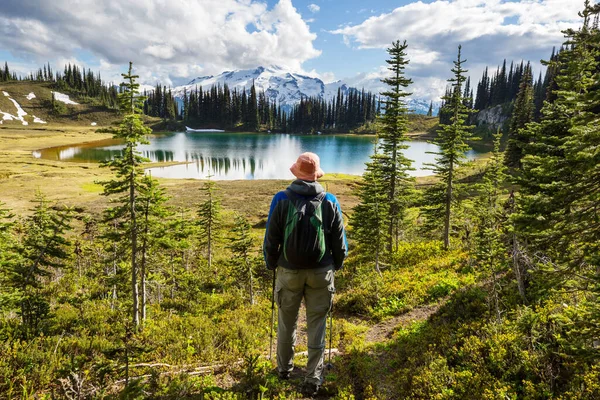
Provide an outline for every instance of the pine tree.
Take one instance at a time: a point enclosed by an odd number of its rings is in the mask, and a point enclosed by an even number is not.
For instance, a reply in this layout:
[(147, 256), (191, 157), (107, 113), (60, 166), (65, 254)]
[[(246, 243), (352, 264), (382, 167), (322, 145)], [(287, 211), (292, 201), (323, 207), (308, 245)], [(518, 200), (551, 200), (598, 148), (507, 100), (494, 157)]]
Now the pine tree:
[(535, 109), (533, 83), (533, 77), (530, 64), (528, 63), (522, 76), (518, 94), (515, 102), (513, 114), (511, 120), (506, 151), (506, 165), (512, 168), (521, 168), (521, 161), (523, 154), (523, 147), (527, 144), (528, 137), (522, 133), (527, 124), (533, 121)]
[(433, 115), (433, 103), (431, 100), (429, 108), (427, 115), (428, 117), (432, 117)]
[(145, 98), (138, 95), (139, 84), (135, 81), (140, 77), (132, 74), (132, 63), (130, 62), (127, 74), (122, 74), (125, 82), (121, 83), (121, 91), (119, 98), (121, 111), (124, 115), (118, 130), (114, 133), (114, 138), (124, 142), (125, 148), (122, 155), (102, 164), (103, 166), (108, 167), (115, 173), (115, 179), (101, 183), (104, 187), (103, 195), (118, 195), (111, 200), (117, 204), (106, 211), (106, 221), (121, 220), (126, 222), (131, 258), (132, 323), (135, 328), (139, 327), (139, 320), (138, 255), (138, 237), (139, 233), (138, 220), (138, 198), (144, 189), (143, 184), (144, 173), (142, 165), (147, 160), (139, 155), (136, 147), (141, 144), (148, 144), (146, 137), (152, 131), (144, 125), (140, 116)]
[(499, 131), (494, 137), (494, 149), (479, 188), (479, 195), (475, 203), (477, 222), (476, 242), (478, 267), (490, 278), (492, 286), (492, 296), (497, 322), (501, 321), (501, 314), (499, 296), (500, 288), (497, 276), (507, 264), (506, 256), (507, 252), (504, 238), (505, 234), (504, 226), (507, 218), (501, 199), (505, 192), (502, 185), (506, 177), (503, 156), (500, 150), (501, 132)]
[(15, 215), (6, 207), (4, 203), (0, 202), (0, 305), (11, 305), (17, 303), (17, 293), (16, 288), (11, 287), (9, 279), (10, 276), (9, 271), (13, 269), (20, 256), (18, 252), (17, 241), (14, 233), (15, 223), (14, 219)]
[(212, 261), (214, 249), (214, 244), (218, 237), (218, 231), (220, 227), (221, 217), (220, 213), (221, 209), (220, 200), (216, 194), (217, 189), (215, 181), (210, 180), (209, 176), (209, 180), (205, 182), (201, 190), (206, 198), (207, 199), (198, 206), (198, 225), (200, 229), (200, 240), (202, 245), (206, 247), (208, 265), (209, 269), (212, 269)]
[(154, 246), (160, 237), (164, 236), (165, 232), (165, 228), (163, 222), (168, 216), (168, 211), (164, 205), (168, 198), (165, 193), (164, 189), (159, 186), (157, 181), (147, 174), (142, 179), (142, 184), (140, 194), (138, 198), (139, 209), (141, 217), (139, 227), (141, 243), (140, 277), (141, 293), (141, 321), (146, 320), (147, 312), (147, 285), (149, 249)]
[(260, 120), (258, 114), (258, 109), (256, 89), (253, 81), (250, 92), (250, 96), (248, 100), (248, 129), (251, 131), (257, 131), (259, 128), (259, 122)]
[(553, 79), (557, 88), (549, 95), (555, 100), (546, 102), (543, 108), (541, 122), (528, 125), (526, 132), (531, 142), (525, 149), (522, 174), (518, 181), (522, 191), (520, 213), (517, 218), (520, 233), (526, 237), (531, 246), (561, 265), (565, 265), (578, 276), (589, 275), (593, 280), (598, 281), (599, 249), (600, 229), (598, 223), (597, 207), (600, 188), (598, 177), (600, 135), (598, 129), (600, 102), (597, 95), (600, 82), (600, 50), (598, 46), (600, 34), (592, 24), (592, 18), (600, 12), (600, 7), (591, 5), (587, 1), (585, 10), (580, 14), (584, 21), (582, 29), (564, 31), (567, 38), (566, 46), (549, 65), (556, 73)]
[[(464, 105), (462, 86), (466, 78), (464, 73), (469, 72), (462, 67), (466, 60), (461, 60), (461, 46), (459, 46), (457, 59), (452, 70), (454, 77), (448, 80), (452, 87), (449, 95), (443, 98), (445, 103), (444, 110), (449, 116), (449, 123), (440, 123), (439, 135), (436, 141), (440, 149), (436, 154), (436, 163), (433, 167), (433, 171), (441, 180), (444, 190), (443, 206), (444, 210), (443, 222), (444, 228), (443, 236), (444, 248), (449, 249), (452, 217), (452, 207), (458, 197), (455, 192), (456, 180), (456, 169), (464, 164), (466, 157), (465, 153), (469, 150), (469, 146), (466, 142), (471, 136), (472, 126), (466, 126), (467, 117), (474, 111)], [(429, 212), (438, 209), (435, 204), (429, 204)], [(433, 200), (438, 202), (442, 199), (434, 195)], [(431, 190), (439, 192), (438, 187)]]
[(367, 261), (374, 262), (375, 270), (381, 274), (381, 266), (384, 262), (385, 245), (389, 242), (389, 235), (387, 223), (389, 219), (389, 209), (387, 183), (380, 167), (379, 158), (383, 156), (379, 154), (376, 145), (375, 150), (363, 176), (362, 182), (358, 185), (357, 194), (359, 202), (354, 208), (352, 217), (350, 221), (352, 236), (359, 246), (361, 254), (366, 257)]
[(233, 261), (238, 271), (238, 275), (241, 277), (240, 282), (246, 282), (248, 290), (250, 306), (255, 303), (254, 287), (254, 277), (253, 266), (251, 258), (251, 253), (254, 245), (251, 233), (251, 227), (247, 219), (238, 213), (235, 217), (235, 223), (231, 233), (229, 247), (233, 254)]
[(50, 207), (46, 198), (38, 192), (35, 200), (36, 204), (32, 211), (32, 215), (25, 220), (23, 230), (23, 236), (15, 246), (13, 253), (19, 257), (8, 263), (8, 284), (17, 291), (18, 302), (25, 336), (29, 337), (40, 332), (43, 323), (49, 315), (50, 311), (49, 297), (43, 292), (43, 279), (52, 275), (53, 270), (62, 267), (69, 256), (68, 250), (69, 242), (66, 237), (66, 233), (71, 229), (72, 209), (65, 208)]
[(400, 232), (400, 223), (404, 220), (404, 215), (414, 187), (414, 179), (410, 177), (408, 173), (412, 168), (412, 161), (404, 156), (403, 151), (409, 147), (405, 144), (408, 127), (408, 109), (404, 99), (411, 94), (403, 90), (413, 82), (404, 76), (405, 68), (409, 61), (406, 57), (407, 44), (397, 41), (387, 50), (391, 58), (386, 61), (392, 73), (390, 77), (385, 78), (381, 81), (389, 88), (382, 93), (384, 99), (385, 112), (381, 117), (381, 129), (378, 135), (381, 141), (380, 147), (381, 155), (373, 159), (388, 187), (387, 199), (389, 208), (388, 217), (388, 250), (391, 251), (394, 243), (398, 244)]

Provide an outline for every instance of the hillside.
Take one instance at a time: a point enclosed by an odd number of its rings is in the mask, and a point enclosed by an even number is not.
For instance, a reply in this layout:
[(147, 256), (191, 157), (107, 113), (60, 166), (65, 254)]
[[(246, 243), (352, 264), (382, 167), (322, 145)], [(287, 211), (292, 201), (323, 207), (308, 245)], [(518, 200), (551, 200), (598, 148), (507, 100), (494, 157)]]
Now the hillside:
[[(2, 118), (2, 126), (23, 126), (24, 122), (33, 129), (47, 125), (69, 125), (108, 127), (118, 119), (116, 111), (99, 105), (93, 99), (70, 96), (66, 93), (56, 93), (54, 107), (52, 103), (52, 87), (50, 83), (22, 81), (22, 82), (11, 81), (0, 83), (0, 114)], [(25, 113), (21, 112), (22, 120), (18, 120), (19, 112), (15, 101)]]

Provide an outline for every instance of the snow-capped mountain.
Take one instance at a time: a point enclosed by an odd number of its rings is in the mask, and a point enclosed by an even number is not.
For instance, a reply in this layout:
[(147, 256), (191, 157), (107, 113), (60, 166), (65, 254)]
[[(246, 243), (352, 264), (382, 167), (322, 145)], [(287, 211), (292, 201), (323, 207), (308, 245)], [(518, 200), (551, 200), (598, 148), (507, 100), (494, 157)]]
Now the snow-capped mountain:
[(206, 90), (214, 85), (228, 85), (230, 89), (249, 90), (253, 82), (259, 92), (263, 90), (270, 101), (274, 101), (283, 106), (291, 106), (299, 102), (302, 97), (320, 97), (328, 100), (337, 94), (337, 91), (340, 87), (345, 95), (348, 91), (348, 86), (341, 81), (325, 84), (321, 79), (289, 71), (277, 66), (259, 67), (255, 69), (230, 71), (226, 71), (216, 76), (206, 76), (193, 79), (186, 85), (176, 87), (173, 94), (177, 97), (182, 97), (185, 90), (189, 91), (201, 87)]
[[(407, 103), (409, 110), (413, 113), (426, 115), (428, 113), (430, 105), (430, 101), (423, 99), (413, 98), (409, 98)], [(434, 101), (433, 104), (433, 115), (436, 116), (441, 103)]]
[[(278, 66), (258, 67), (254, 69), (227, 71), (215, 76), (204, 76), (193, 79), (187, 84), (174, 88), (173, 93), (176, 98), (181, 99), (185, 91), (189, 92), (201, 87), (206, 90), (215, 85), (223, 86), (227, 84), (230, 89), (246, 90), (250, 91), (253, 80), (258, 92), (264, 91), (269, 101), (275, 101), (280, 105), (288, 109), (299, 102), (302, 97), (319, 97), (328, 101), (336, 96), (339, 87), (343, 94), (347, 95), (348, 91), (354, 89), (348, 84), (341, 81), (325, 83), (319, 78), (293, 72)], [(429, 102), (422, 99), (411, 99), (408, 106), (417, 113), (426, 114), (429, 108)], [(356, 87), (357, 91), (363, 89)], [(437, 109), (435, 103), (434, 113)]]

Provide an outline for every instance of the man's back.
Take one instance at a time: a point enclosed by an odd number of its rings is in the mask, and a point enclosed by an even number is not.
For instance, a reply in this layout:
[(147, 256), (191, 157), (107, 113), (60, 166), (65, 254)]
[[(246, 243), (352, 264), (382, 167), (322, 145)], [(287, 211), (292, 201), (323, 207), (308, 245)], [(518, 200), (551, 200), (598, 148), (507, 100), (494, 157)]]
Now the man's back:
[(334, 272), (342, 267), (347, 251), (347, 245), (341, 208), (335, 196), (327, 193), (317, 181), (324, 174), (319, 165), (320, 161), (317, 155), (312, 153), (303, 153), (289, 170), (298, 178), (287, 189), (276, 194), (271, 204), (264, 241), (264, 255), (268, 270), (275, 270), (274, 297), (279, 308), (277, 343), (277, 361), (279, 376), (283, 379), (287, 379), (294, 367), (293, 362), (298, 312), (303, 298), (306, 306), (308, 345), (308, 359), (302, 392), (310, 397), (316, 394), (322, 382), (323, 359), (325, 348), (326, 316), (333, 306), (334, 282)]
[[(295, 180), (287, 189), (276, 194), (272, 202), (267, 223), (267, 231), (265, 235), (264, 249), (266, 262), (269, 269), (274, 269), (277, 265), (290, 269), (305, 269), (333, 265), (337, 271), (342, 266), (347, 250), (343, 219), (341, 208), (337, 199), (334, 195), (325, 192), (322, 186), (317, 182), (309, 182), (301, 180)], [(321, 204), (323, 224), (325, 239), (325, 253), (322, 259), (316, 264), (311, 265), (301, 260), (291, 260), (286, 258), (284, 252), (285, 232), (291, 209), (296, 207), (294, 203), (302, 202), (302, 200), (309, 201), (322, 194), (325, 194)]]

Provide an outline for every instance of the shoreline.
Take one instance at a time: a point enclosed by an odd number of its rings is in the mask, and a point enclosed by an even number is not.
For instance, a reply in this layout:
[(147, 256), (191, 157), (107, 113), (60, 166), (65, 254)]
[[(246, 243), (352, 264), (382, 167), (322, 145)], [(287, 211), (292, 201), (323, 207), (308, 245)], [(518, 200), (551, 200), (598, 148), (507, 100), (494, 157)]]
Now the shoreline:
[[(18, 215), (26, 215), (32, 207), (31, 201), (35, 198), (36, 191), (41, 191), (50, 201), (80, 206), (93, 213), (103, 210), (108, 203), (107, 197), (101, 195), (102, 187), (99, 182), (114, 178), (109, 168), (101, 168), (98, 163), (87, 163), (79, 161), (65, 161), (34, 158), (33, 151), (77, 145), (94, 145), (99, 141), (113, 140), (111, 133), (96, 133), (96, 129), (85, 127), (50, 127), (39, 129), (11, 129), (7, 127), (0, 128), (0, 201)], [(255, 179), (253, 180), (225, 180), (215, 181), (223, 193), (231, 193), (233, 204), (240, 195), (247, 201), (247, 196), (262, 196), (266, 193), (274, 193), (286, 187), (290, 180), (282, 179)], [(199, 194), (196, 190), (202, 186), (205, 179), (190, 179), (158, 178), (171, 196), (173, 205), (188, 206), (196, 203)], [(357, 203), (353, 193), (362, 176), (337, 173), (329, 173), (320, 181), (333, 192), (341, 192), (350, 206)], [(144, 168), (158, 168), (189, 164), (194, 161), (149, 162)], [(436, 177), (429, 175), (415, 178), (417, 186), (426, 186), (435, 181)], [(412, 138), (424, 139), (424, 135), (413, 134)], [(254, 218), (259, 218), (260, 214), (254, 215), (248, 214)], [(236, 206), (244, 207), (236, 202)]]

